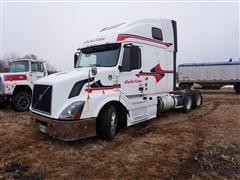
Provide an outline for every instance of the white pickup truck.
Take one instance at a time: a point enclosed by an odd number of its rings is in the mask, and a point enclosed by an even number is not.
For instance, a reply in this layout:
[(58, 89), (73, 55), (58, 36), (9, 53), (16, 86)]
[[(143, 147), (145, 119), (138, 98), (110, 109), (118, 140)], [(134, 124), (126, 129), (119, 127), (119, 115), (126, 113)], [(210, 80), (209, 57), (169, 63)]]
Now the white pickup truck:
[(19, 112), (26, 111), (28, 110), (31, 102), (31, 98), (33, 86), (33, 82), (47, 75), (48, 74), (46, 64), (45, 62), (41, 60), (22, 59), (12, 62), (10, 65), (10, 71), (6, 73), (0, 73), (0, 107), (4, 107), (11, 103), (14, 109)]

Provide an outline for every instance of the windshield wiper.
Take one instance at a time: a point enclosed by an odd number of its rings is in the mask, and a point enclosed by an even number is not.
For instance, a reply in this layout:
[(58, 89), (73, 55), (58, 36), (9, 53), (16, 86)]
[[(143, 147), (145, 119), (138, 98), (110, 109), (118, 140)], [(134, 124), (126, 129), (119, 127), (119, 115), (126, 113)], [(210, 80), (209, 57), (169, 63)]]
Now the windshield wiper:
[(89, 67), (96, 66), (97, 67), (101, 67), (101, 65), (99, 64), (89, 64)]
[(87, 67), (91, 67), (96, 66), (97, 67), (101, 67), (101, 65), (99, 64), (90, 64), (87, 66), (76, 66), (75, 68)]

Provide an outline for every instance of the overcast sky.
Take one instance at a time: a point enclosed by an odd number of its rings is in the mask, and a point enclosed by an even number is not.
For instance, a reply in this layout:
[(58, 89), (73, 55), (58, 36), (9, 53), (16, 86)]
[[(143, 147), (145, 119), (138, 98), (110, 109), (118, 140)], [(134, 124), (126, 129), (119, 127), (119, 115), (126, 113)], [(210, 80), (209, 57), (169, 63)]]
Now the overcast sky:
[(104, 27), (143, 18), (166, 18), (175, 19), (178, 24), (178, 34), (179, 42), (178, 63), (213, 61), (222, 61), (227, 60), (231, 57), (234, 59), (238, 59), (240, 55), (239, 49), (240, 49), (239, 43), (240, 39), (239, 34), (240, 25), (239, 18), (239, 2), (233, 2), (229, 3), (225, 2), (185, 3), (106, 3), (68, 3), (64, 2), (56, 3), (31, 3), (9, 2), (3, 1), (1, 9), (1, 23), (2, 43), (1, 51), (3, 56), (9, 53), (15, 53), (21, 55), (32, 53), (48, 61), (52, 64), (59, 70), (65, 70), (73, 67), (73, 54), (80, 45), (89, 35), (98, 31)]

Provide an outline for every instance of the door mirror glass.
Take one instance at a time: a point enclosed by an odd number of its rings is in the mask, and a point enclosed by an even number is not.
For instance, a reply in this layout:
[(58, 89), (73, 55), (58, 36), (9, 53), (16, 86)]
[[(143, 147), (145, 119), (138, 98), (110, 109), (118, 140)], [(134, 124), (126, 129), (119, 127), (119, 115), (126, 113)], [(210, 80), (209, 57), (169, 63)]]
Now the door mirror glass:
[(129, 72), (135, 69), (140, 69), (141, 67), (141, 49), (137, 46), (125, 46), (124, 49), (124, 53), (122, 63), (122, 71)]

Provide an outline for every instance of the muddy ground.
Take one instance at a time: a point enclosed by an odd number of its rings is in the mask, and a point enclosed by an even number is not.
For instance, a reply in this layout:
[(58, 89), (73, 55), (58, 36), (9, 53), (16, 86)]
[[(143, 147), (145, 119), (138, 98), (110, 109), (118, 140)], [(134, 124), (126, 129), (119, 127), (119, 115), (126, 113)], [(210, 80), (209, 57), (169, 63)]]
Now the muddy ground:
[(96, 138), (92, 138), (75, 142), (67, 143), (55, 140), (30, 128), (28, 113), (16, 113), (10, 108), (0, 110), (0, 179), (112, 179), (240, 179), (240, 96), (231, 91), (209, 91), (204, 93), (204, 103), (202, 107), (188, 114), (184, 114), (176, 111), (163, 114), (162, 117), (122, 130), (113, 141), (103, 141)]

